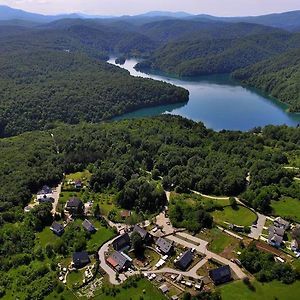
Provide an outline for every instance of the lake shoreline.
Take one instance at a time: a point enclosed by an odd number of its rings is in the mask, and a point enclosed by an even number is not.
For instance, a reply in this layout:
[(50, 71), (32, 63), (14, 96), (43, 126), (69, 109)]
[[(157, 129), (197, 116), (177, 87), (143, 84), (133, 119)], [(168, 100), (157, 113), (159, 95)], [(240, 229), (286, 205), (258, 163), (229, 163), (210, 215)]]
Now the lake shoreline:
[(149, 78), (170, 83), (188, 90), (190, 94), (189, 101), (180, 105), (161, 105), (141, 108), (112, 118), (113, 121), (125, 119), (149, 117), (167, 113), (184, 117), (195, 121), (204, 123), (206, 127), (217, 131), (224, 130), (233, 130), (248, 131), (256, 127), (263, 127), (267, 125), (286, 125), (296, 127), (300, 122), (300, 114), (289, 112), (287, 104), (255, 88), (250, 87), (231, 77), (230, 74), (221, 74), (205, 76), (189, 77), (180, 77), (176, 75), (153, 70), (147, 70), (146, 73), (138, 71), (134, 68), (139, 59), (127, 59), (124, 65), (120, 65), (116, 64), (112, 56), (108, 62), (128, 71), (133, 76)]
[[(177, 74), (168, 73), (158, 69), (146, 68), (138, 68), (134, 67), (135, 70), (142, 73), (150, 75), (159, 75), (174, 78), (172, 79), (177, 79), (187, 81), (193, 81), (208, 76), (228, 76), (231, 80), (239, 85), (248, 89), (250, 89), (260, 94), (277, 102), (279, 102), (286, 106), (285, 112), (291, 114), (296, 114), (300, 115), (300, 111), (292, 112), (289, 109), (290, 105), (285, 102), (275, 97), (274, 97), (263, 90), (259, 89), (254, 86), (248, 85), (237, 79), (233, 77), (232, 77), (231, 73), (206, 74), (201, 75), (197, 76), (181, 76)], [(121, 64), (116, 64), (121, 67), (125, 64), (119, 65)]]

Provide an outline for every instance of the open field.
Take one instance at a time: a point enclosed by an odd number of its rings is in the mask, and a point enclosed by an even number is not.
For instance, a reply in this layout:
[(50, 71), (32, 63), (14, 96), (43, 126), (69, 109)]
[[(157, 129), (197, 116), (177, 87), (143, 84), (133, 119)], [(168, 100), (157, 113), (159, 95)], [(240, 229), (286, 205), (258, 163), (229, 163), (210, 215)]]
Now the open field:
[(66, 181), (69, 180), (73, 181), (77, 180), (81, 180), (84, 184), (87, 184), (89, 182), (92, 175), (88, 170), (83, 170), (85, 171), (79, 172), (68, 174), (67, 173), (65, 177)]
[(230, 253), (233, 253), (234, 249), (237, 249), (239, 245), (239, 241), (233, 237), (223, 232), (219, 229), (215, 227), (209, 230), (208, 229), (203, 232), (204, 233), (199, 233), (197, 236), (209, 242), (208, 249), (213, 252), (220, 254), (223, 252), (227, 252), (225, 251), (230, 249)]
[(197, 270), (197, 274), (201, 276), (209, 276), (209, 271), (217, 268), (221, 266), (222, 265), (217, 263), (217, 262), (210, 260), (208, 262), (207, 260), (207, 264), (206, 262), (202, 267)]
[(130, 300), (128, 299), (137, 300), (143, 299), (146, 300), (163, 300), (167, 299), (166, 296), (161, 293), (152, 283), (145, 279), (141, 279), (141, 280), (137, 282), (137, 286), (135, 287), (131, 287), (126, 289), (121, 287), (117, 287), (118, 291), (114, 296), (104, 293), (101, 292), (95, 296), (94, 300), (109, 300), (113, 298), (113, 299), (118, 300)]
[(62, 293), (58, 293), (57, 291), (52, 292), (52, 293), (43, 299), (47, 300), (51, 300), (66, 299), (76, 299), (75, 296), (72, 291), (65, 287), (64, 291)]
[(183, 200), (187, 203), (191, 205), (196, 205), (197, 203), (200, 204), (206, 209), (212, 208), (216, 206), (220, 207), (224, 207), (230, 205), (230, 203), (229, 199), (219, 199), (209, 198), (196, 194), (178, 194), (172, 191), (171, 196), (171, 200)]
[(92, 221), (93, 224), (97, 229), (96, 233), (92, 234), (90, 239), (87, 242), (87, 250), (88, 252), (92, 252), (97, 251), (99, 247), (107, 241), (113, 238), (115, 235), (114, 231), (110, 228), (107, 228), (100, 224), (100, 222), (96, 222)]
[(296, 222), (300, 222), (300, 200), (288, 197), (284, 197), (281, 200), (277, 201), (272, 201), (271, 206), (273, 210), (273, 214), (275, 215), (279, 215), (282, 217), (289, 217), (293, 218)]
[(221, 291), (222, 300), (275, 300), (273, 299), (282, 300), (298, 300), (300, 292), (300, 282), (298, 281), (290, 285), (286, 285), (279, 282), (275, 281), (268, 283), (260, 283), (256, 281), (252, 281), (252, 283), (254, 290), (249, 289), (242, 281), (240, 281), (227, 284), (219, 288), (220, 293)]
[(49, 227), (45, 227), (42, 231), (36, 234), (36, 245), (42, 246), (44, 248), (49, 243), (54, 243), (60, 239), (60, 238), (51, 231)]
[(251, 226), (252, 223), (256, 220), (256, 216), (252, 211), (247, 208), (243, 206), (238, 205), (236, 209), (233, 209), (233, 208), (229, 206), (224, 208), (223, 210), (219, 210), (212, 212), (212, 216), (213, 216), (215, 222), (224, 225), (224, 222), (242, 226)]

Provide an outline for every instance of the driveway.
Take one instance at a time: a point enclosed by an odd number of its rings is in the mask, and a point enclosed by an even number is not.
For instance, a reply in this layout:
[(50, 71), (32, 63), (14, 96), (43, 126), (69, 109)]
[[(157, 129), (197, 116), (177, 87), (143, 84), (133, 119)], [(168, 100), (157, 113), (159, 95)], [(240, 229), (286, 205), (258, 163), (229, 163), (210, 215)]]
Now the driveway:
[(167, 235), (172, 234), (176, 231), (175, 230), (171, 223), (169, 218), (167, 217), (166, 216), (165, 211), (162, 211), (156, 218), (156, 224), (162, 228), (162, 230), (158, 230), (154, 233), (152, 232), (153, 235), (157, 237), (163, 236)]
[(256, 226), (257, 227), (251, 226), (251, 232), (248, 236), (251, 238), (258, 240), (260, 237), (263, 231), (267, 217), (266, 216), (256, 212), (256, 213), (258, 217)]
[(58, 202), (59, 202), (59, 198), (61, 191), (62, 187), (62, 183), (60, 183), (54, 190), (53, 188), (53, 193), (52, 198), (54, 199), (53, 206), (51, 213), (54, 215), (56, 214)]
[(118, 236), (104, 244), (99, 250), (98, 255), (99, 255), (100, 267), (107, 273), (109, 277), (109, 281), (111, 284), (118, 285), (122, 283), (127, 279), (125, 275), (123, 274), (119, 274), (119, 280), (120, 281), (116, 280), (116, 271), (111, 268), (106, 262), (105, 252), (106, 253), (107, 253), (111, 244), (112, 244), (114, 240), (118, 238)]
[[(205, 254), (207, 259), (211, 258), (223, 264), (228, 265), (229, 265), (231, 269), (232, 269), (239, 279), (242, 279), (246, 277), (246, 275), (236, 264), (225, 258), (219, 255), (208, 250), (207, 249), (208, 242), (206, 241), (193, 236), (187, 233), (177, 233), (177, 236), (170, 236), (167, 238), (177, 243), (189, 248), (195, 248), (197, 252), (204, 254)], [(181, 239), (180, 237), (187, 239), (196, 243), (196, 244), (189, 242), (186, 240)]]

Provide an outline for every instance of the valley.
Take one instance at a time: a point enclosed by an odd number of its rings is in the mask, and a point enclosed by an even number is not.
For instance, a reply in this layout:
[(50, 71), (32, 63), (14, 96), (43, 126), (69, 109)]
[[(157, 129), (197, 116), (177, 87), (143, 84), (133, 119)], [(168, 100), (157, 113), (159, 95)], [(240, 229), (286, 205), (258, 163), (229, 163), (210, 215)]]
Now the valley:
[[(112, 0), (110, 5), (91, 0), (84, 4), (85, 13), (69, 13), (80, 3), (75, 0), (65, 13), (56, 15), (35, 13), (0, 5), (0, 300), (101, 300), (105, 299), (146, 300), (225, 300), (264, 299), (297, 300), (300, 283), (300, 26), (300, 10), (255, 16), (231, 17), (173, 11), (180, 1), (172, 0), (172, 12), (154, 11), (133, 15), (127, 15), (133, 4), (126, 4), (125, 15), (115, 16), (121, 4), (114, 6)], [(50, 6), (57, 11), (58, 5), (50, 1), (38, 1), (40, 9)], [(18, 7), (35, 7), (37, 0), (17, 2)], [(114, 15), (103, 15), (99, 7), (109, 10), (113, 7)]]

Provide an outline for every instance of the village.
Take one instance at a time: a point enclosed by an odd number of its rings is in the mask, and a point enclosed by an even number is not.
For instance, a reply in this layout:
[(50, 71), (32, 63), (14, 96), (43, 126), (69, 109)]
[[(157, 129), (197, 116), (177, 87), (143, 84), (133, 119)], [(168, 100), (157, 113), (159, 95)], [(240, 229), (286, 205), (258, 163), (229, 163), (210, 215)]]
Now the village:
[[(220, 223), (212, 230), (203, 229), (200, 235), (193, 235), (184, 228), (174, 228), (168, 214), (168, 205), (156, 217), (133, 224), (132, 219), (134, 212), (122, 209), (118, 210), (118, 218), (108, 218), (111, 207), (95, 218), (95, 202), (90, 199), (83, 202), (84, 193), (87, 189), (88, 175), (80, 173), (81, 178), (74, 180), (72, 174), (65, 178), (64, 182), (53, 188), (45, 186), (39, 191), (32, 201), (24, 210), (28, 213), (34, 206), (44, 203), (51, 203), (53, 216), (59, 214), (63, 217), (54, 221), (50, 227), (45, 229), (48, 242), (53, 238), (61, 238), (65, 233), (66, 228), (75, 222), (86, 232), (93, 242), (93, 247), (88, 247), (88, 250), (74, 252), (71, 259), (63, 261), (57, 265), (59, 270), (58, 279), (77, 295), (92, 298), (103, 285), (103, 277), (111, 286), (118, 286), (124, 284), (130, 277), (141, 276), (147, 280), (169, 299), (181, 299), (185, 291), (194, 294), (200, 291), (209, 291), (220, 285), (237, 280), (244, 280), (250, 276), (239, 259), (241, 245), (247, 245), (253, 240), (257, 241), (257, 248), (273, 254), (277, 262), (282, 263), (296, 259), (300, 256), (297, 241), (295, 237), (299, 235), (300, 227), (296, 224), (292, 224), (280, 217), (273, 218), (259, 214), (250, 209), (257, 216), (247, 231), (244, 226), (226, 222)], [(223, 251), (216, 250), (213, 246), (217, 239), (230, 241)], [(113, 204), (106, 200), (102, 202), (104, 207)], [(214, 240), (210, 238), (213, 231), (218, 233)], [(166, 192), (167, 199), (170, 200), (171, 192)], [(224, 201), (224, 199), (214, 197), (214, 201)], [(53, 232), (51, 237), (48, 232)], [(240, 200), (236, 199), (241, 206)]]

